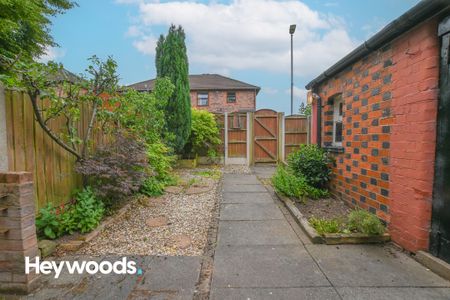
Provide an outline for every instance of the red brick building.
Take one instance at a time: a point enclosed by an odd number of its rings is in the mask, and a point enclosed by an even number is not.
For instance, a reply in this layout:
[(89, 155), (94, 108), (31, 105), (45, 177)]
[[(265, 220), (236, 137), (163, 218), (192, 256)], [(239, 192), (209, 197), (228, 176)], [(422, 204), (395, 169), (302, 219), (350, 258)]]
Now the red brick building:
[(334, 195), (347, 201), (350, 205), (364, 208), (375, 214), (387, 224), (393, 241), (410, 251), (427, 250), (446, 261), (450, 261), (450, 92), (449, 74), (450, 6), (449, 1), (423, 1), (387, 26), (308, 84), (306, 88), (311, 91), (309, 99), (313, 106), (312, 141), (333, 152), (336, 159), (331, 187)]
[[(256, 97), (261, 87), (259, 87), (240, 81), (216, 74), (202, 74), (200, 75), (189, 75), (191, 103), (192, 107), (200, 109), (205, 109), (211, 112), (242, 112), (255, 111), (256, 105)], [(153, 89), (155, 80), (153, 79), (129, 85), (129, 87), (142, 92), (150, 91)]]

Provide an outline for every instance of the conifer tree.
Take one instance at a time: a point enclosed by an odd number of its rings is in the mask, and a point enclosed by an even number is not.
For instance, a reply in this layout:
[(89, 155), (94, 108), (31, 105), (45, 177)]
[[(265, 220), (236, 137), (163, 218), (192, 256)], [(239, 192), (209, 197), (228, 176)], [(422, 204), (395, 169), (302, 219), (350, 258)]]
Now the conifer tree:
[(166, 119), (168, 132), (173, 135), (173, 141), (172, 145), (177, 154), (181, 152), (189, 137), (191, 129), (191, 111), (190, 92), (188, 72), (188, 60), (185, 42), (185, 34), (183, 28), (180, 26), (171, 25), (168, 33), (165, 37), (161, 35), (157, 44), (155, 61), (157, 72), (157, 77), (168, 77), (175, 87), (173, 94), (167, 103), (165, 110)]

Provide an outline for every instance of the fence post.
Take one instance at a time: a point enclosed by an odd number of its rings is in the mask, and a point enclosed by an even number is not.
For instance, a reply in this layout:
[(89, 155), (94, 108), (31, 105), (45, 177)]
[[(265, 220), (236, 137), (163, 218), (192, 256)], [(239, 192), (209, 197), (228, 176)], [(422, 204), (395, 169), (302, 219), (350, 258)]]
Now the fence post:
[(278, 160), (279, 162), (283, 162), (285, 158), (285, 120), (284, 113), (280, 112), (278, 114)]
[(224, 115), (224, 165), (227, 165), (228, 163), (228, 112), (225, 112)]
[(6, 102), (5, 90), (2, 84), (0, 82), (0, 171), (8, 171), (9, 168), (8, 163), (8, 154), (7, 137), (6, 116), (6, 105), (5, 100)]
[(310, 133), (311, 129), (311, 116), (307, 116), (307, 144), (308, 146), (311, 142), (311, 131)]
[(249, 166), (251, 165), (250, 148), (251, 127), (250, 122), (250, 112), (246, 112), (246, 153), (247, 165)]

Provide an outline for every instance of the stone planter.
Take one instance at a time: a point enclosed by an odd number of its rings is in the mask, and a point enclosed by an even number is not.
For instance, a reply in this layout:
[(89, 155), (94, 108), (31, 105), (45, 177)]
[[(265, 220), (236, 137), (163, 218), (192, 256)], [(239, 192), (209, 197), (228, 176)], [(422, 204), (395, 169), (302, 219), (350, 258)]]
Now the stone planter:
[(192, 169), (197, 167), (197, 158), (193, 158), (195, 159), (179, 159), (177, 162), (177, 167), (179, 168), (183, 168)]
[(311, 241), (312, 243), (317, 244), (326, 244), (330, 245), (345, 244), (359, 244), (382, 243), (390, 241), (390, 236), (387, 232), (382, 235), (369, 235), (361, 233), (329, 233), (321, 235), (312, 227), (306, 217), (305, 218), (298, 208), (297, 208), (292, 200), (274, 191), (275, 194), (278, 198), (286, 207), (290, 213)]

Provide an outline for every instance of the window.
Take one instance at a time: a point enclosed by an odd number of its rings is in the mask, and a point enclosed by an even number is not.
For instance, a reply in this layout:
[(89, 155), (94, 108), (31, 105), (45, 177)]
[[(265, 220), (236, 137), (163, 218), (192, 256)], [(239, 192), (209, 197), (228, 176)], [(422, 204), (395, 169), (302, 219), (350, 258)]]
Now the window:
[(227, 95), (227, 103), (235, 103), (236, 101), (236, 93), (234, 92), (228, 92)]
[(341, 95), (339, 95), (334, 98), (333, 105), (333, 146), (337, 146), (338, 147), (342, 146), (343, 136), (343, 103)]
[(209, 94), (206, 92), (207, 93), (203, 92), (202, 93), (198, 93), (197, 98), (198, 96), (198, 106), (208, 106), (209, 102)]

